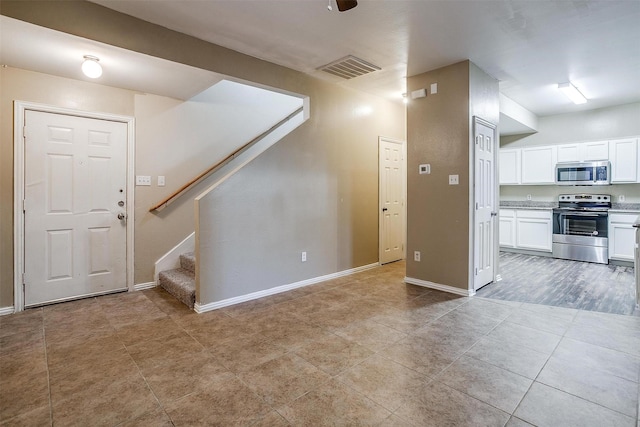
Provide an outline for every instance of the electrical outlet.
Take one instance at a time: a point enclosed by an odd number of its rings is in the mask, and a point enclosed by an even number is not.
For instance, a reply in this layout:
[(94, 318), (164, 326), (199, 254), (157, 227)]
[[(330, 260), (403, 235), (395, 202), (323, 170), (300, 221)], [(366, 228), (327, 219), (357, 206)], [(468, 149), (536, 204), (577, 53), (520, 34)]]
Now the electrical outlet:
[(304, 251), (302, 252), (301, 253), (301, 262), (306, 262), (307, 260), (307, 253), (308, 252)]
[(459, 183), (459, 175), (449, 175), (449, 185), (458, 185)]
[(158, 176), (157, 179), (157, 185), (161, 187), (164, 186), (165, 186), (165, 176)]
[(532, 200), (532, 196), (531, 194), (527, 194), (526, 199), (528, 200), (526, 201), (530, 201)]
[(136, 186), (150, 186), (151, 184), (151, 176), (136, 176)]
[(421, 252), (419, 251), (414, 251), (414, 261), (419, 262), (421, 261)]
[(618, 202), (625, 202), (625, 195), (619, 195), (618, 198)]

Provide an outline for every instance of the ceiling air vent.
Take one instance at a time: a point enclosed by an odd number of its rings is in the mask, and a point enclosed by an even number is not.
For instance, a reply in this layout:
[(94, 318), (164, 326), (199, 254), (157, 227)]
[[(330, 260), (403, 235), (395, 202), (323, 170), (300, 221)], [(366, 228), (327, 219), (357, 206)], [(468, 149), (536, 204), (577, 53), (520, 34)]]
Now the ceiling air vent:
[(356, 57), (350, 55), (318, 68), (318, 69), (345, 79), (349, 79), (380, 70), (381, 68)]

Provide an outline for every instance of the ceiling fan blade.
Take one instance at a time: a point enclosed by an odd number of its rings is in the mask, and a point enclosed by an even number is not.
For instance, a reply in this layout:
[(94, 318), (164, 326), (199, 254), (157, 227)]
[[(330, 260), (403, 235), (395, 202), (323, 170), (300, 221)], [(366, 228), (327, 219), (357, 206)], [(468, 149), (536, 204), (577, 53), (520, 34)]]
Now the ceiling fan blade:
[(357, 6), (357, 0), (336, 0), (337, 5), (340, 12), (346, 11), (351, 9)]

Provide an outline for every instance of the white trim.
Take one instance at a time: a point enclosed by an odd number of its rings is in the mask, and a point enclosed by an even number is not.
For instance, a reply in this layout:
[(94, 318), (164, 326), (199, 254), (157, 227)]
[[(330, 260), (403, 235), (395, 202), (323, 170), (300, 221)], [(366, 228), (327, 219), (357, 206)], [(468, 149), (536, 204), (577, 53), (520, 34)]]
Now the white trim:
[(380, 197), (382, 189), (381, 181), (382, 175), (380, 172), (381, 167), (380, 146), (382, 142), (387, 142), (400, 144), (403, 158), (402, 163), (403, 169), (402, 173), (403, 175), (401, 180), (402, 184), (402, 214), (403, 224), (402, 229), (403, 243), (402, 259), (406, 259), (406, 252), (407, 240), (406, 236), (407, 222), (407, 156), (407, 145), (405, 141), (379, 136), (378, 139), (378, 197), (379, 209), (378, 213), (379, 229), (379, 261), (382, 262), (383, 256), (383, 239), (382, 202)]
[(0, 316), (14, 314), (14, 306), (11, 306), (7, 307), (1, 307), (0, 310)]
[(147, 283), (142, 283), (136, 284), (133, 286), (133, 290), (135, 291), (139, 291), (156, 287), (156, 282), (145, 282)]
[(156, 285), (158, 282), (158, 277), (160, 272), (180, 267), (180, 255), (189, 252), (195, 251), (195, 232), (193, 232), (155, 262), (154, 273), (154, 281)]
[(248, 301), (276, 294), (307, 286), (318, 283), (337, 278), (350, 275), (378, 267), (379, 263), (370, 264), (339, 272), (313, 278), (256, 292), (202, 305), (196, 302), (194, 308), (197, 313), (202, 313)]
[(135, 151), (135, 121), (133, 117), (108, 113), (90, 112), (16, 100), (14, 104), (14, 209), (14, 306), (15, 312), (24, 311), (24, 292), (22, 282), (22, 275), (24, 271), (24, 213), (22, 209), (22, 201), (24, 197), (24, 128), (25, 114), (27, 110), (34, 111), (125, 123), (127, 127), (127, 199), (126, 214), (128, 219), (126, 224), (126, 273), (127, 289), (131, 291), (134, 287), (134, 211), (134, 181)]
[(447, 285), (440, 284), (415, 278), (405, 277), (404, 280), (406, 283), (429, 288), (438, 290), (450, 293), (469, 297), (475, 295), (475, 290), (471, 289), (467, 290)]

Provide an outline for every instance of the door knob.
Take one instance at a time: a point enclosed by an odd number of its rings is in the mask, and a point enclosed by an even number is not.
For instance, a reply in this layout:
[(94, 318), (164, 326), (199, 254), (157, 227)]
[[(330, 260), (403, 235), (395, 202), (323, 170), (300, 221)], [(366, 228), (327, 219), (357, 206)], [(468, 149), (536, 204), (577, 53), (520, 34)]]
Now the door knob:
[(497, 216), (497, 212), (491, 212), (491, 216), (493, 217)]
[(382, 211), (384, 212), (388, 210), (387, 208), (383, 208)]
[(121, 213), (118, 214), (117, 217), (119, 220), (123, 220), (126, 219), (126, 214), (121, 212)]

